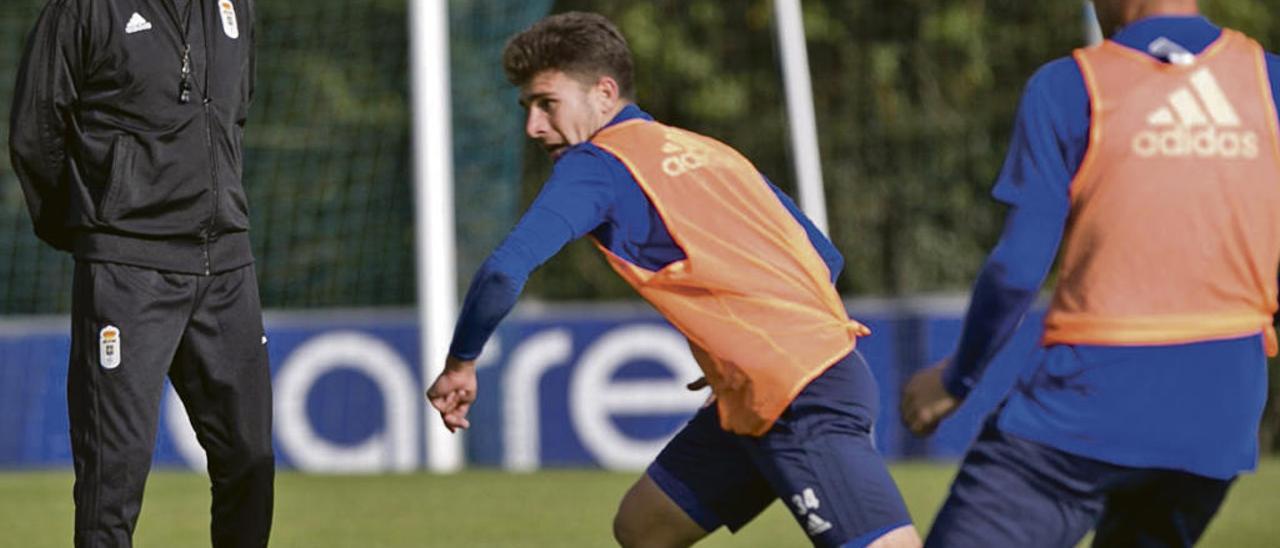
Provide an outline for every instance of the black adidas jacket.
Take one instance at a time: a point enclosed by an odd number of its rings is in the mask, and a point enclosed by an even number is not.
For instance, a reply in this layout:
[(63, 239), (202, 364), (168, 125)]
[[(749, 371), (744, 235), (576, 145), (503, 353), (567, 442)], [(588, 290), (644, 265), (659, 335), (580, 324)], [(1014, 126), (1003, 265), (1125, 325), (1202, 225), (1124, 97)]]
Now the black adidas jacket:
[[(241, 183), (243, 128), (254, 87), (254, 0), (49, 0), (27, 42), (12, 104), (9, 150), (38, 236), (55, 247), (73, 252), (77, 259), (123, 263), (182, 273), (211, 274), (251, 264), (247, 200)], [(189, 43), (189, 101), (181, 102), (183, 49)]]

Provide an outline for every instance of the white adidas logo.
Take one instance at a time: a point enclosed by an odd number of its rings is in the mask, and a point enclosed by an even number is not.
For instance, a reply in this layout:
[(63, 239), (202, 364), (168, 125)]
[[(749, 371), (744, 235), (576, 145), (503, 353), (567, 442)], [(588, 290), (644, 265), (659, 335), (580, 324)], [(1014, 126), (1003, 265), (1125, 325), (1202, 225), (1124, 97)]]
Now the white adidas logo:
[(132, 34), (143, 31), (152, 29), (152, 24), (144, 18), (139, 13), (134, 12), (128, 22), (127, 22), (125, 30), (126, 34)]
[(812, 488), (807, 487), (800, 493), (792, 495), (790, 501), (796, 514), (805, 519), (805, 525), (806, 533), (810, 536), (817, 536), (833, 528), (833, 524), (819, 516), (816, 511), (821, 507), (820, 501)]
[(666, 141), (660, 150), (665, 156), (661, 164), (663, 170), (668, 176), (676, 177), (706, 166), (708, 161), (708, 151), (695, 141), (689, 141), (683, 144), (676, 141), (686, 141), (674, 132), (668, 132)]
[(830, 522), (822, 518), (815, 513), (810, 513), (805, 527), (806, 531), (809, 536), (817, 536), (831, 529), (833, 526)]
[(1132, 145), (1134, 152), (1143, 158), (1162, 157), (1240, 158), (1255, 159), (1259, 156), (1259, 137), (1255, 132), (1237, 130), (1242, 124), (1240, 117), (1208, 68), (1203, 68), (1190, 75), (1190, 88), (1183, 86), (1168, 96), (1169, 105), (1160, 108), (1149, 114), (1146, 122), (1154, 128), (1139, 132), (1134, 138)]

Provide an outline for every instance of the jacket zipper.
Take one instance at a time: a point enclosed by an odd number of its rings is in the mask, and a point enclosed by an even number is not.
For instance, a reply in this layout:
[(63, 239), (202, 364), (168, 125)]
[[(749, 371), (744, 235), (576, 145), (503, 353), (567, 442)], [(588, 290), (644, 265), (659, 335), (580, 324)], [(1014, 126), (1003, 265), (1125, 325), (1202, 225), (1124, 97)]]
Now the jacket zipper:
[[(210, 161), (212, 202), (211, 212), (202, 235), (202, 254), (204, 266), (204, 275), (211, 275), (211, 263), (210, 250), (211, 236), (215, 228), (218, 209), (218, 173), (212, 128), (213, 118), (209, 106), (212, 101), (208, 94), (209, 88), (208, 81), (209, 67), (212, 62), (212, 55), (210, 51), (206, 21), (201, 0), (188, 0), (194, 4), (189, 7), (189, 18), (194, 16), (194, 9), (199, 6), (201, 15), (200, 32), (204, 44), (205, 66), (205, 84), (200, 88), (206, 127), (206, 147)], [(187, 42), (183, 47), (189, 47), (189, 37), (185, 31), (175, 8), (169, 0), (163, 0), (164, 10), (168, 14), (183, 42)], [(193, 21), (188, 20), (187, 24), (188, 28)]]
[(216, 228), (216, 221), (219, 210), (219, 189), (218, 164), (212, 128), (214, 117), (211, 111), (211, 86), (209, 80), (210, 69), (214, 62), (214, 53), (210, 45), (207, 21), (202, 0), (188, 0), (200, 4), (200, 27), (201, 37), (204, 44), (205, 65), (202, 107), (205, 115), (206, 129), (206, 143), (210, 162), (211, 176), (212, 207), (208, 225), (205, 231), (204, 243), (205, 275), (211, 275), (210, 244), (210, 239)]
[(204, 241), (203, 250), (206, 276), (211, 275), (211, 265), (209, 252), (210, 244), (210, 237), (216, 226), (216, 220), (218, 211), (219, 197), (218, 172), (216, 155), (214, 149), (212, 128), (213, 118), (210, 111), (211, 98), (205, 97), (202, 105), (204, 110), (206, 126), (206, 142), (211, 168), (211, 186), (213, 202), (209, 219), (204, 235)]

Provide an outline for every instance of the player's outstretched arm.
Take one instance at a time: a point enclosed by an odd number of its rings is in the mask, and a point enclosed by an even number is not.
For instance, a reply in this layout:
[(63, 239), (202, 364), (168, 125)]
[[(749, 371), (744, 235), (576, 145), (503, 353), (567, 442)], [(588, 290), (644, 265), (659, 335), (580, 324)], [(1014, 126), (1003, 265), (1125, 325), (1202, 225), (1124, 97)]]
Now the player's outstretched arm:
[(941, 421), (955, 411), (961, 401), (946, 390), (943, 379), (943, 373), (950, 361), (948, 358), (913, 375), (904, 386), (901, 397), (900, 412), (904, 425), (914, 434), (922, 436), (930, 434), (935, 430)]
[(1066, 117), (1057, 114), (1062, 86), (1076, 86), (1083, 95), (1083, 82), (1075, 62), (1067, 58), (1046, 65), (1032, 79), (1023, 95), (1007, 160), (993, 191), (996, 200), (1010, 206), (1002, 236), (977, 277), (957, 351), (949, 358), (914, 375), (903, 387), (900, 408), (902, 421), (914, 434), (925, 435), (934, 431), (941, 420), (950, 415), (976, 384), (986, 366), (1016, 331), (1051, 269), (1063, 236), (1070, 209), (1069, 186), (1079, 165), (1088, 136), (1088, 128), (1065, 125)]
[(466, 429), (471, 425), (466, 417), (477, 396), (477, 383), (474, 360), (462, 360), (451, 356), (446, 359), (445, 368), (427, 391), (426, 395), (431, 404), (440, 414), (445, 425), (451, 432), (456, 432), (458, 428)]

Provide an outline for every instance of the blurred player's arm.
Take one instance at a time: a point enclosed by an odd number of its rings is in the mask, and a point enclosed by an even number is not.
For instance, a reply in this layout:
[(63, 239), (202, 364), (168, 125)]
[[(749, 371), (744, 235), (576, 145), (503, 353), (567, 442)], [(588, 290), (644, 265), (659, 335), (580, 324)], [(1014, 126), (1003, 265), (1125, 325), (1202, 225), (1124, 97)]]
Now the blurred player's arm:
[(790, 197), (773, 184), (769, 179), (762, 174), (765, 181), (791, 215), (799, 222), (804, 229), (811, 243), (829, 269), (830, 279), (834, 285), (844, 266), (844, 261), (843, 257), (826, 235), (821, 232)]
[[(1269, 52), (1265, 54), (1267, 70), (1271, 84), (1273, 101), (1276, 103), (1276, 112), (1280, 114), (1280, 56)], [(1280, 310), (1273, 317), (1273, 325), (1280, 326)]]
[(504, 240), (484, 262), (473, 277), (459, 314), (449, 352), (451, 356), (464, 360), (475, 360), (498, 325), (514, 306), (530, 274), (572, 241), (589, 233), (601, 224), (612, 207), (615, 196), (611, 178), (603, 159), (592, 153), (580, 150), (567, 153), (556, 163), (554, 171), (528, 210)]
[(10, 150), (11, 162), (21, 184), (36, 235), (45, 242), (61, 250), (70, 250), (72, 236), (65, 226), (70, 194), (66, 184), (66, 137), (73, 114), (73, 106), (78, 98), (76, 75), (81, 74), (81, 36), (83, 31), (73, 2), (48, 2), (28, 39), (18, 73), (11, 106), (10, 129)]
[(1008, 156), (993, 193), (997, 200), (1010, 206), (1001, 238), (985, 263), (976, 280), (958, 348), (951, 357), (912, 376), (903, 388), (900, 410), (904, 424), (918, 436), (931, 433), (942, 419), (952, 413), (977, 382), (986, 366), (1014, 333), (1032, 304), (1052, 265), (1062, 238), (1070, 205), (1067, 190), (1078, 162), (1066, 158), (1060, 143), (1065, 137), (1043, 78), (1033, 78), (1024, 94)]
[(465, 416), (476, 396), (474, 362), (499, 324), (514, 307), (531, 272), (551, 258), (568, 243), (590, 232), (603, 222), (614, 201), (614, 193), (607, 167), (599, 156), (581, 150), (568, 152), (557, 162), (552, 174), (530, 208), (504, 240), (482, 264), (473, 278), (460, 311), (444, 370), (428, 390), (426, 395), (451, 431), (469, 426)]
[(1280, 55), (1268, 52), (1265, 55), (1265, 59), (1268, 73), (1271, 84), (1273, 95), (1273, 100), (1277, 105), (1277, 112), (1280, 113)]

